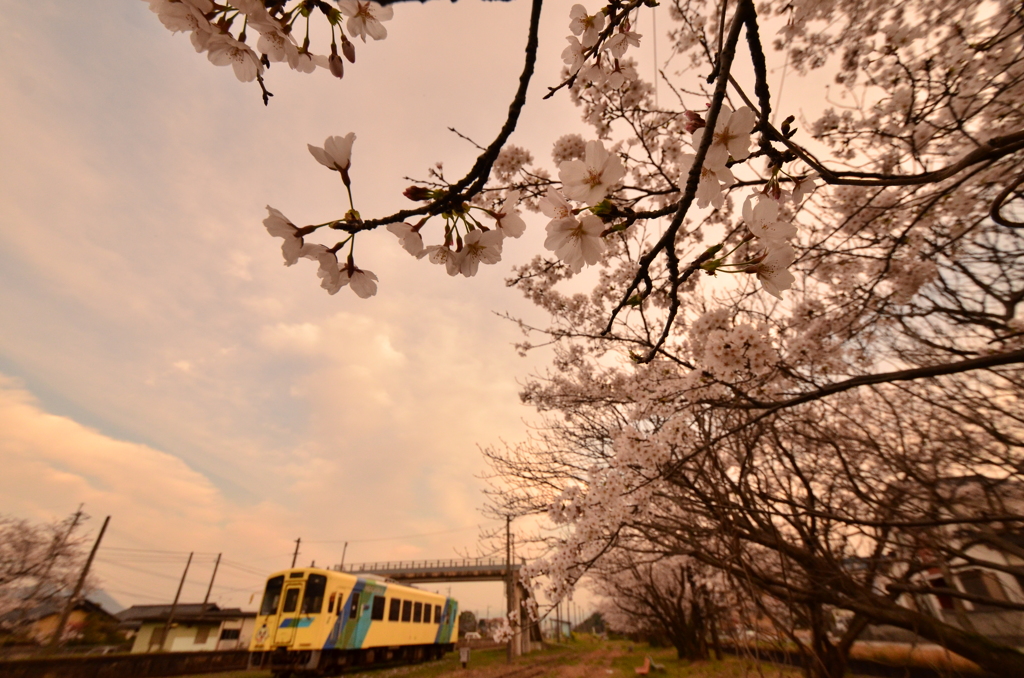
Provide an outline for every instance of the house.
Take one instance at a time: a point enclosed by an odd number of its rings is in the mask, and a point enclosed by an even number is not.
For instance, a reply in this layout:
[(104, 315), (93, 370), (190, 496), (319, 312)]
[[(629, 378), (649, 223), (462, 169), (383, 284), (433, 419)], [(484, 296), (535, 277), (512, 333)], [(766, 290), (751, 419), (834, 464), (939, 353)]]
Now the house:
[(205, 604), (177, 604), (168, 630), (167, 623), (171, 610), (171, 604), (155, 605), (135, 605), (117, 614), (121, 629), (135, 634), (131, 653), (167, 651), (174, 652), (188, 652), (247, 649), (255, 624), (256, 612), (245, 612), (238, 608), (220, 608), (214, 603)]
[[(119, 620), (97, 603), (83, 598), (74, 605), (64, 628), (62, 642), (83, 643), (115, 644), (124, 640), (117, 630)], [(40, 645), (49, 643), (58, 626), (66, 604), (66, 598), (54, 598), (27, 609), (18, 609), (10, 611), (0, 617), (0, 628), (15, 633)]]

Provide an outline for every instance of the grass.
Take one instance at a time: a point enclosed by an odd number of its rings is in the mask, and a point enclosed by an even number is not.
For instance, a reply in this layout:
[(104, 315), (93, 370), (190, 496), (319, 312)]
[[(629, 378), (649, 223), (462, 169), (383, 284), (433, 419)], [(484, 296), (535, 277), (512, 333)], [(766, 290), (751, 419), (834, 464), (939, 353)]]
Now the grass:
[[(579, 667), (586, 666), (584, 675), (596, 678), (635, 678), (634, 668), (642, 665), (646, 656), (650, 655), (655, 662), (665, 666), (666, 672), (649, 674), (654, 678), (798, 678), (801, 674), (796, 669), (731, 657), (718, 661), (713, 660), (696, 662), (677, 659), (673, 648), (652, 648), (646, 645), (619, 641), (602, 641), (591, 636), (579, 636), (573, 640), (550, 646), (517, 659), (515, 664), (530, 664), (542, 662), (550, 669), (548, 676), (555, 678), (564, 670), (572, 675), (580, 675)], [(344, 674), (344, 678), (428, 678), (457, 677), (461, 671), (457, 652), (452, 652), (441, 660), (421, 664)], [(485, 675), (498, 672), (505, 665), (506, 656), (504, 648), (491, 650), (473, 650), (468, 667), (475, 672), (482, 670)], [(234, 671), (189, 676), (188, 678), (271, 678), (268, 671)]]

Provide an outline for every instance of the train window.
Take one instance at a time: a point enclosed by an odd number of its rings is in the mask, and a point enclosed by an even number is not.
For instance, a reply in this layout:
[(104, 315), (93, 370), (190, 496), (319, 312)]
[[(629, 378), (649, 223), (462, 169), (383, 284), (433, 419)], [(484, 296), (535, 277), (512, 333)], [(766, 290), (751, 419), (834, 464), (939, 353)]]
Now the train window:
[(401, 604), (401, 600), (393, 597), (390, 601), (390, 605), (388, 619), (390, 621), (398, 621), (400, 617)]
[(306, 584), (305, 595), (303, 600), (301, 613), (308, 615), (321, 613), (327, 581), (326, 575), (311, 574), (308, 579)]
[(295, 578), (299, 579), (303, 578), (304, 574), (304, 572), (299, 571), (297, 572), (292, 572), (289, 574), (289, 578)]
[(423, 624), (430, 624), (430, 607), (427, 603), (423, 603)]
[(434, 606), (434, 623), (441, 623), (441, 618), (442, 610), (441, 606)]
[(330, 595), (327, 613), (332, 613), (334, 610), (334, 605), (336, 598), (337, 593), (333, 593)]
[(421, 622), (422, 619), (423, 605), (421, 602), (415, 602), (414, 605), (413, 618), (413, 622)]
[(297, 587), (293, 588), (289, 588), (285, 593), (285, 598), (282, 613), (292, 613), (297, 609), (301, 588)]
[(402, 617), (401, 621), (406, 622), (410, 622), (412, 615), (412, 602), (407, 600), (402, 601)]
[(269, 615), (276, 614), (280, 601), (284, 580), (284, 576), (282, 575), (268, 579), (265, 592), (260, 609), (260, 615)]
[(353, 593), (350, 604), (350, 619), (356, 619), (359, 615), (360, 597), (358, 593)]
[(371, 617), (372, 620), (384, 620), (385, 604), (385, 597), (378, 595), (374, 595), (372, 604)]

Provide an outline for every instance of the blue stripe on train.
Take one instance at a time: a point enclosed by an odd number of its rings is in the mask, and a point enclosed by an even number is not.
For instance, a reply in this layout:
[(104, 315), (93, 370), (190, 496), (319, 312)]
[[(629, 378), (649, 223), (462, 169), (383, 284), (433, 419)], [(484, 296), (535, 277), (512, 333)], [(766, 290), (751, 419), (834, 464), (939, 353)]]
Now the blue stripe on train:
[(304, 628), (310, 626), (314, 620), (310, 617), (303, 617), (301, 618), (291, 618), (285, 619), (279, 624), (279, 628)]

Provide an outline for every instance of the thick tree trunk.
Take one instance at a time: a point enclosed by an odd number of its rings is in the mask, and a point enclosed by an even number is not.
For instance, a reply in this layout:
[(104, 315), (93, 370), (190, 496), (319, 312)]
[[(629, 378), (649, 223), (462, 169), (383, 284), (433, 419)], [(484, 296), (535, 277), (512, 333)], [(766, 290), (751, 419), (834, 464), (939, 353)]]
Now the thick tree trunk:
[(869, 603), (856, 610), (875, 623), (885, 623), (908, 630), (974, 662), (984, 670), (992, 674), (1009, 678), (1019, 678), (1024, 675), (1024, 654), (1011, 647), (999, 644), (985, 637), (945, 623), (929, 615), (902, 607), (886, 599), (884, 605), (873, 605)]

